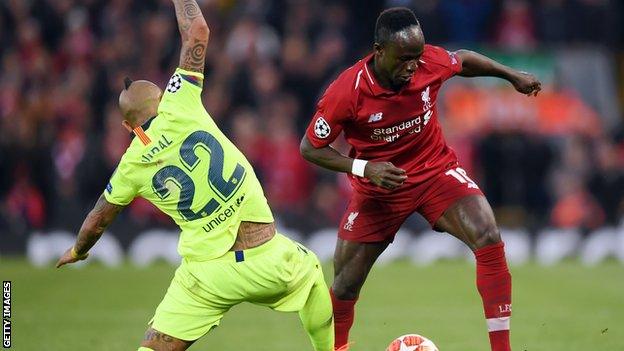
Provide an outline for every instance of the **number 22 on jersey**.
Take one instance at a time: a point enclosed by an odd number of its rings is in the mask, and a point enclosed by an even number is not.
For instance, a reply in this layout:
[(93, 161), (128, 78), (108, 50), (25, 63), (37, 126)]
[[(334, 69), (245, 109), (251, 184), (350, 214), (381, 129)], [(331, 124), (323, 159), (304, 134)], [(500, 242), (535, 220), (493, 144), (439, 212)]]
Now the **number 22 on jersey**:
[(179, 152), (181, 161), (186, 170), (174, 165), (169, 165), (160, 169), (152, 178), (152, 189), (162, 199), (166, 199), (172, 192), (165, 186), (169, 181), (180, 189), (180, 194), (177, 206), (178, 211), (186, 221), (191, 221), (208, 216), (221, 207), (220, 203), (213, 197), (196, 212), (191, 209), (195, 193), (195, 184), (189, 173), (193, 171), (202, 160), (196, 153), (198, 148), (202, 148), (210, 153), (210, 157), (207, 180), (209, 186), (221, 200), (228, 202), (240, 187), (246, 175), (246, 169), (238, 162), (232, 174), (227, 181), (223, 177), (224, 155), (223, 147), (213, 135), (205, 131), (200, 130), (192, 133), (183, 141)]

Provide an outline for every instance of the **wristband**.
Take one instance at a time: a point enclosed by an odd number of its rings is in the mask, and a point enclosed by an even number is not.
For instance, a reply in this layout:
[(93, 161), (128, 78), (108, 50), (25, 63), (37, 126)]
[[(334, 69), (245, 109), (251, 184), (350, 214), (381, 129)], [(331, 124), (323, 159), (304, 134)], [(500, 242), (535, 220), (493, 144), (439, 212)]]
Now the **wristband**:
[(78, 254), (75, 249), (75, 247), (72, 247), (70, 253), (72, 258), (75, 259), (81, 259), (81, 260), (86, 258), (89, 254), (88, 252), (82, 255), (78, 255)]
[(354, 159), (353, 161), (351, 173), (354, 175), (361, 177), (365, 177), (364, 176), (365, 167), (368, 162), (369, 161), (358, 159)]

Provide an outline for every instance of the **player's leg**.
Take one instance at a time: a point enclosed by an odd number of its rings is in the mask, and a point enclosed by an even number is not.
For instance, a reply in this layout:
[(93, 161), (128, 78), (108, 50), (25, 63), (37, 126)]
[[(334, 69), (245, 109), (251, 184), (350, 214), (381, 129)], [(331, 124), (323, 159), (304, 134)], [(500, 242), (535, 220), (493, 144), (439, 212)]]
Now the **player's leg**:
[(405, 220), (414, 210), (414, 200), (407, 194), (382, 200), (364, 196), (354, 193), (339, 227), (338, 237), (334, 257), (334, 280), (330, 291), (333, 305), (335, 330), (335, 343), (336, 349), (342, 347), (348, 343), (348, 335), (354, 321), (354, 308), (361, 289), (375, 261), (393, 239), (396, 233)]
[(442, 215), (435, 224), (436, 229), (447, 232), (461, 240), (474, 251), (501, 242), (500, 232), (495, 221), (493, 212), (486, 198), (482, 195), (471, 195), (462, 198), (453, 203)]
[(178, 268), (163, 299), (156, 309), (141, 346), (155, 351), (166, 350), (185, 350), (195, 341), (219, 325), (223, 316), (236, 302), (214, 291), (215, 282), (228, 286), (235, 277), (237, 272), (223, 270), (216, 261), (193, 262), (184, 259)]
[(334, 347), (334, 326), (333, 321), (331, 300), (322, 274), (319, 274), (317, 280), (311, 289), (307, 300), (304, 306), (299, 312), (299, 316), (305, 329), (309, 336), (313, 345), (315, 351), (333, 351)]
[(192, 345), (194, 341), (187, 341), (178, 339), (160, 332), (150, 327), (146, 332), (144, 338), (138, 351), (183, 351)]
[(390, 241), (367, 243), (362, 243), (350, 241), (338, 238), (334, 256), (334, 280), (330, 291), (334, 314), (335, 332), (335, 344), (336, 348), (342, 347), (348, 343), (349, 332), (354, 322), (354, 312), (359, 293), (375, 261), (388, 245)]
[(241, 300), (268, 307), (280, 312), (298, 312), (303, 325), (311, 340), (315, 351), (333, 351), (334, 344), (332, 311), (331, 300), (325, 283), (321, 265), (316, 255), (304, 246), (278, 233), (272, 240), (259, 247), (244, 251), (245, 261), (237, 264), (241, 276), (245, 280), (233, 283), (232, 290), (244, 292), (245, 296), (240, 296)]
[(461, 240), (472, 249), (476, 257), (477, 267), (476, 271), (477, 277), (476, 281), (478, 290), (482, 298), (485, 312), (492, 351), (510, 351), (509, 334), (511, 310), (511, 277), (505, 258), (504, 245), (500, 237), (500, 233), (495, 221), (491, 207), (483, 195), (471, 195), (461, 198), (448, 208), (435, 224), (436, 229), (448, 232)]
[(333, 295), (338, 298), (344, 300), (352, 300), (357, 298), (362, 287), (374, 263), (381, 253), (386, 249), (390, 242), (388, 241), (365, 243), (350, 241), (339, 238), (338, 237), (334, 255), (334, 280), (332, 286)]

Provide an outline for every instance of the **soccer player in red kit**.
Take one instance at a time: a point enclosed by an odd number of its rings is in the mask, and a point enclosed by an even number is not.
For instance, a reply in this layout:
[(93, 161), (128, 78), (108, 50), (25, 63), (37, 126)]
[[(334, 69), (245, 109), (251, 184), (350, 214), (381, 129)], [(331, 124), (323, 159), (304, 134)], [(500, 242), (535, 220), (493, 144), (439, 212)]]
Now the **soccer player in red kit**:
[[(334, 280), (331, 291), (335, 322), (335, 349), (348, 349), (348, 334), (354, 319), (354, 307), (361, 288), (374, 262), (394, 238), (397, 231), (410, 214), (417, 212), (424, 216), (435, 230), (450, 233), (470, 247), (476, 256), (476, 285), (482, 298), (492, 351), (510, 351), (509, 334), (511, 307), (511, 277), (506, 262), (503, 243), (490, 206), (479, 188), (462, 169), (454, 152), (445, 142), (438, 119), (436, 100), (442, 83), (455, 75), (467, 77), (490, 76), (502, 78), (510, 82), (518, 92), (531, 96), (540, 92), (541, 83), (532, 75), (514, 70), (475, 52), (464, 50), (449, 52), (442, 48), (425, 44), (423, 33), (414, 13), (406, 8), (391, 8), (382, 12), (377, 19), (373, 52), (342, 73), (327, 89), (318, 104), (316, 112), (301, 143), (301, 152), (305, 159), (330, 170), (348, 173), (354, 191), (340, 225), (334, 259)], [(342, 131), (352, 148), (347, 158), (329, 145)]]

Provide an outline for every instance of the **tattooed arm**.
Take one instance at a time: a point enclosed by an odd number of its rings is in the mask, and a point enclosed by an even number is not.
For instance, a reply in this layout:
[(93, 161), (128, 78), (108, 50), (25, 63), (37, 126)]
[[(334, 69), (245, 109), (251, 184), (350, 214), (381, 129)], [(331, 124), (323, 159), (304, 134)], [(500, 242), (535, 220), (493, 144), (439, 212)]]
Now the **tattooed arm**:
[(57, 268), (65, 264), (72, 263), (86, 259), (89, 250), (100, 238), (104, 231), (117, 215), (124, 207), (111, 204), (101, 195), (96, 204), (84, 221), (81, 228), (75, 244), (64, 253), (57, 263)]
[(176, 338), (160, 332), (154, 329), (150, 326), (146, 332), (143, 340), (140, 345), (144, 348), (147, 348), (151, 350), (185, 350), (191, 346), (195, 341), (187, 341)]
[(180, 67), (185, 70), (203, 73), (204, 69), (206, 49), (209, 37), (209, 29), (196, 0), (173, 0), (174, 5), (179, 28), (182, 39), (182, 46), (180, 60)]

